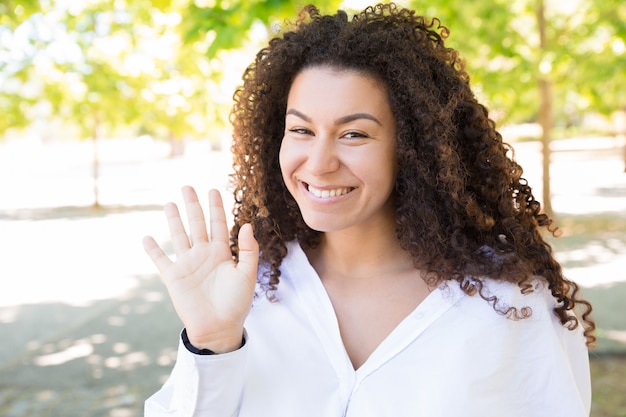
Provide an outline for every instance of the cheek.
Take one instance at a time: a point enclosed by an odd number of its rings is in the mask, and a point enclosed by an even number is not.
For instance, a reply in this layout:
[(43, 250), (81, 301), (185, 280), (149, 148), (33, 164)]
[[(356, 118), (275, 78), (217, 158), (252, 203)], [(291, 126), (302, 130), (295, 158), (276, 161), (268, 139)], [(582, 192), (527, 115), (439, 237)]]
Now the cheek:
[(291, 168), (290, 166), (292, 159), (290, 156), (290, 148), (285, 139), (282, 139), (281, 146), (279, 152), (279, 163), (283, 180), (286, 184), (289, 189), (289, 180), (291, 172)]
[(389, 188), (394, 189), (398, 173), (398, 165), (395, 156), (395, 152), (382, 152), (383, 157), (375, 161), (371, 161), (370, 166), (376, 166), (380, 168), (377, 174), (372, 180), (374, 181), (378, 181), (378, 186), (385, 189)]

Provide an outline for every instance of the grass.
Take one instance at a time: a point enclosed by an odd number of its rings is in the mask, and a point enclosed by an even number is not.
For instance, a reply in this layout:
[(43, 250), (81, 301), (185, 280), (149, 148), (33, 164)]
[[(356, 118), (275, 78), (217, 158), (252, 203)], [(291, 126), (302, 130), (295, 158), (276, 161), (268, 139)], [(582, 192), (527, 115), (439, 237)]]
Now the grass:
[(626, 417), (626, 355), (613, 355), (594, 358), (592, 353), (591, 365), (591, 369), (593, 396), (591, 417)]

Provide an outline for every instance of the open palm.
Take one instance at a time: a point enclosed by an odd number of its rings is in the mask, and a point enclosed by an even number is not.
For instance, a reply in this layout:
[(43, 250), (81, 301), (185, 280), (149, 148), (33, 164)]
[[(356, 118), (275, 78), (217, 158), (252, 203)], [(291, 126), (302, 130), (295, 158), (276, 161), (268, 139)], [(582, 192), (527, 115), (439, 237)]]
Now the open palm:
[(241, 343), (243, 324), (252, 304), (256, 279), (259, 249), (250, 225), (244, 225), (239, 232), (239, 263), (233, 260), (229, 244), (229, 235), (222, 200), (218, 191), (212, 189), (209, 194), (210, 235), (207, 231), (205, 218), (196, 193), (191, 186), (182, 189), (189, 225), (189, 236), (186, 231), (176, 204), (168, 203), (164, 209), (167, 218), (176, 258), (173, 262), (151, 236), (144, 239), (144, 248), (158, 269), (178, 315), (185, 327), (190, 341), (196, 348), (207, 348), (219, 353), (237, 349)]

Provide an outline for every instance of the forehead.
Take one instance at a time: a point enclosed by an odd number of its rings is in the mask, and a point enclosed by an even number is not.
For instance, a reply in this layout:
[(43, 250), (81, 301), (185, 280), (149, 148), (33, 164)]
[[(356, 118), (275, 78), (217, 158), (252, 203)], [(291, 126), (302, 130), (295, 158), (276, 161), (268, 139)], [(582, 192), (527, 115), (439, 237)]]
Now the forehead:
[(315, 66), (317, 67), (306, 68), (299, 72), (294, 79), (289, 91), (287, 107), (296, 106), (310, 109), (336, 111), (342, 109), (346, 111), (356, 110), (365, 111), (389, 111), (390, 106), (385, 85), (376, 78), (368, 74), (350, 69), (339, 69), (326, 66)]

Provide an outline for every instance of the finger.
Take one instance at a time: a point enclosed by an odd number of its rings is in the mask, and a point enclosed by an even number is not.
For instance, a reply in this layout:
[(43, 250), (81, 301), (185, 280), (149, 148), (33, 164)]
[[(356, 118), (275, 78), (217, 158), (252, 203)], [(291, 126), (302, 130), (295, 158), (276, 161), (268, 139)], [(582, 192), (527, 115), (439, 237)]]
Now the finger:
[(219, 191), (213, 189), (209, 191), (210, 228), (210, 237), (211, 241), (220, 241), (228, 244), (230, 240), (223, 203)]
[(157, 268), (161, 273), (173, 263), (152, 237), (146, 236), (143, 240), (143, 248)]
[(184, 227), (176, 204), (172, 203), (167, 203), (164, 207), (164, 211), (166, 215), (174, 250), (177, 256), (178, 256), (190, 248), (190, 243)]
[(182, 188), (183, 198), (185, 202), (191, 238), (191, 244), (208, 241), (208, 237), (206, 227), (206, 223), (202, 208), (198, 200), (197, 194), (193, 188), (189, 186), (186, 186)]
[(249, 224), (244, 224), (241, 228), (238, 235), (239, 251), (239, 261), (237, 267), (237, 269), (244, 273), (251, 280), (255, 280), (257, 273), (259, 254), (259, 248), (258, 243), (254, 237), (252, 226)]

